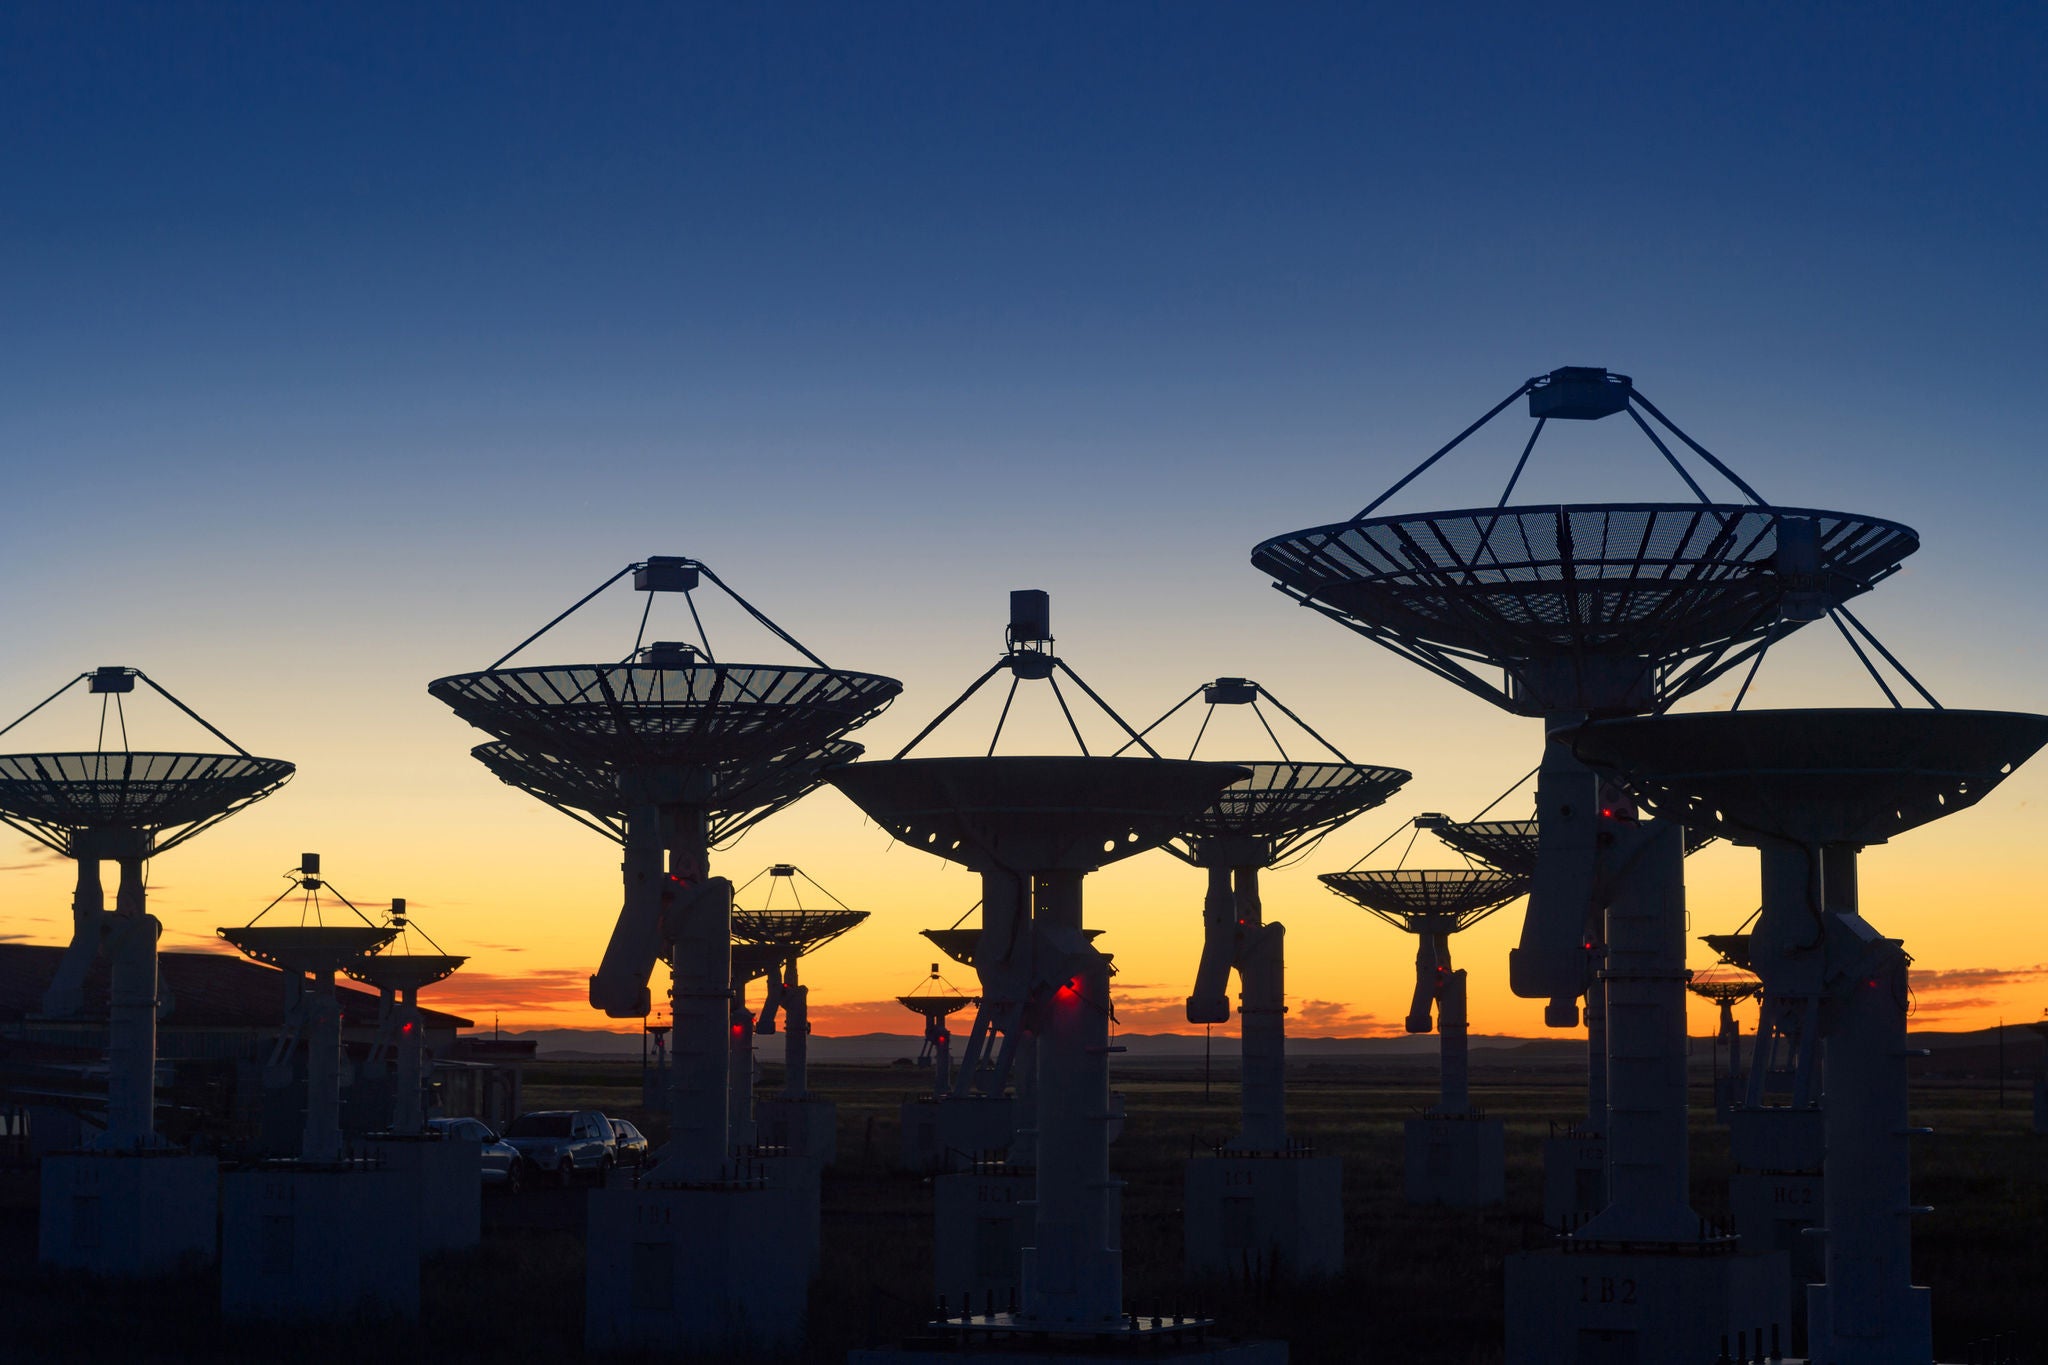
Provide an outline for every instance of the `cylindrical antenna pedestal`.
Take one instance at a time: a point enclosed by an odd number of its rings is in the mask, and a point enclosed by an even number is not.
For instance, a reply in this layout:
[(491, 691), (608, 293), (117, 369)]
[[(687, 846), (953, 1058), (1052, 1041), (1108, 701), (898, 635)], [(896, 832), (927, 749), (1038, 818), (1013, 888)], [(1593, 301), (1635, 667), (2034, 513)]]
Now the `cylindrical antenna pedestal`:
[(341, 1160), (343, 1149), (340, 1116), (341, 1017), (333, 970), (317, 971), (302, 1005), (306, 1012), (307, 1064), (307, 1099), (300, 1157), (310, 1163), (329, 1163)]
[[(653, 1176), (660, 1180), (681, 1183), (711, 1183), (724, 1179), (729, 1171), (729, 1032), (731, 1025), (731, 883), (723, 878), (703, 878), (705, 852), (700, 841), (693, 850), (671, 858), (674, 894), (664, 917), (670, 922), (672, 1003), (670, 1094), (671, 1139)], [(695, 831), (703, 833), (700, 816)]]
[(1594, 1241), (1693, 1242), (1699, 1238), (1700, 1222), (1688, 1203), (1687, 1058), (1683, 832), (1676, 823), (1658, 820), (1621, 835), (1624, 868), (1607, 911), (1607, 966), (1600, 976), (1608, 1013), (1609, 1113), (1607, 1133), (1607, 1208), (1577, 1235)]
[(1469, 1049), (1466, 972), (1451, 969), (1447, 939), (1441, 946), (1442, 989), (1439, 996), (1440, 1078), (1440, 1100), (1434, 1112), (1447, 1116), (1462, 1116), (1470, 1113)]
[(1063, 979), (1040, 1009), (1036, 1041), (1038, 1086), (1034, 1239), (1022, 1259), (1023, 1318), (1027, 1325), (1046, 1330), (1114, 1330), (1123, 1324), (1119, 1222), (1121, 1184), (1109, 1174), (1110, 1103), (1108, 1074), (1109, 960), (1080, 936), (1080, 874), (1062, 871), (1039, 878), (1038, 954), (1043, 966), (1058, 960)]

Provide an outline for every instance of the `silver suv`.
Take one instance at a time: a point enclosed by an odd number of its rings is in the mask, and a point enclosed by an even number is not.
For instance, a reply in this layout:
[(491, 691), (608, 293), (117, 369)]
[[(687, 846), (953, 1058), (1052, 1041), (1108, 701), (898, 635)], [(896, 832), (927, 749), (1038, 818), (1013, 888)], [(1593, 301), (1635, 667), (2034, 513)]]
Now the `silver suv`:
[(600, 1184), (617, 1161), (614, 1131), (607, 1117), (596, 1111), (534, 1111), (516, 1118), (503, 1133), (504, 1140), (517, 1150), (528, 1169), (536, 1175), (555, 1178), (566, 1188), (579, 1173), (595, 1174)]

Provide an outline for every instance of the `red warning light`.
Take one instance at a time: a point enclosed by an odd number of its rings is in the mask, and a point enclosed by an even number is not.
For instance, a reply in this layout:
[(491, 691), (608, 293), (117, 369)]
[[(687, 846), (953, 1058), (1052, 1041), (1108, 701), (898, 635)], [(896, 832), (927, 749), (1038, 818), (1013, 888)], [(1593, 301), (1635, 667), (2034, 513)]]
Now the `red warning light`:
[(746, 1036), (746, 1028), (744, 1024), (736, 1023), (731, 1026), (731, 1036), (736, 1039)]

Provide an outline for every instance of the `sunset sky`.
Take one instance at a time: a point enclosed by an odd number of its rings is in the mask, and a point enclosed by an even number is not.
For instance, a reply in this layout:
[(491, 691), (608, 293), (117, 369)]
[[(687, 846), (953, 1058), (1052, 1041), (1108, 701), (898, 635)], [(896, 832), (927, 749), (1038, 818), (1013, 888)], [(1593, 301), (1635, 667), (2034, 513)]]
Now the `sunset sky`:
[[(473, 962), (425, 1001), (514, 1027), (597, 1025), (583, 997), (619, 903), (616, 848), (490, 776), (467, 755), (483, 739), (426, 695), (430, 678), (484, 666), (629, 559), (698, 556), (831, 663), (903, 679), (903, 698), (855, 739), (890, 754), (996, 657), (1009, 588), (1048, 588), (1061, 654), (1139, 724), (1210, 676), (1255, 676), (1357, 760), (1413, 769), (1410, 788), (1267, 882), (1267, 914), (1288, 923), (1294, 1033), (1398, 1031), (1414, 945), (1319, 886), (1420, 810), (1470, 817), (1535, 764), (1541, 734), (1274, 593), (1246, 556), (1266, 536), (1348, 516), (1529, 375), (1570, 363), (1613, 367), (1777, 503), (1839, 507), (1914, 525), (1924, 549), (1856, 610), (1948, 705), (2046, 711), (2044, 572), (2043, 85), (2048, 23), (2037, 6), (1582, 9), (1195, 5), (1013, 7), (13, 6), (0, 13), (0, 386), (2, 723), (95, 664), (139, 665), (252, 751), (300, 765), (284, 792), (154, 864), (151, 893), (170, 949), (195, 949), (263, 907), (304, 848), (360, 903), (408, 897), (423, 928)], [(2039, 867), (2047, 759), (1972, 810), (1865, 855), (1865, 913), (1915, 954), (1919, 1028), (2037, 1019), (2048, 1004), (2048, 896)], [(871, 919), (809, 968), (820, 1033), (917, 1027), (896, 1004), (933, 958), (917, 930), (958, 920), (978, 894), (968, 873), (899, 847), (829, 790), (766, 823), (716, 864), (736, 881), (789, 860)], [(1088, 912), (1117, 958), (1123, 1028), (1177, 1028), (1197, 955), (1202, 875), (1155, 853), (1093, 877)], [(1641, 437), (1613, 422), (1552, 426), (1516, 501), (1686, 497)], [(1837, 636), (1817, 627), (1774, 652), (1745, 706), (1882, 703)], [(0, 830), (0, 934), (54, 944), (67, 935), (70, 869), (25, 838)], [(1493, 501), (1528, 429), (1515, 413), (1388, 505), (1409, 512)], [(1505, 990), (1514, 906), (1458, 939), (1477, 1032), (1535, 1034), (1542, 1008)], [(1755, 855), (1717, 845), (1690, 864), (1692, 932), (1731, 929), (1755, 907)], [(644, 600), (618, 588), (524, 657), (539, 663), (618, 658)], [(79, 695), (0, 741), (0, 751), (92, 747), (99, 709)], [(127, 716), (137, 748), (198, 745), (190, 722), (140, 697)], [(794, 656), (730, 613), (709, 623), (721, 655), (780, 663)], [(1267, 757), (1265, 736), (1237, 715), (1204, 738), (1203, 757)], [(986, 697), (925, 751), (977, 752), (997, 705)], [(1057, 713), (1039, 696), (1005, 751), (1058, 744)], [(1424, 834), (1408, 863), (1456, 864)]]

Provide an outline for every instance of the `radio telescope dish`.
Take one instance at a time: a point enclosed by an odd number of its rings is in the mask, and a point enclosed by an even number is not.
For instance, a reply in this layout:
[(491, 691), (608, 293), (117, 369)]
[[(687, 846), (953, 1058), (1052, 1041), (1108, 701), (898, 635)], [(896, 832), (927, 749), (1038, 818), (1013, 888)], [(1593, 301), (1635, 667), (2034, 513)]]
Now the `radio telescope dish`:
[[(411, 920), (404, 898), (393, 899), (387, 927), (396, 931), (395, 937), (374, 952), (342, 965), (343, 972), (352, 979), (379, 990), (378, 1029), (365, 1065), (391, 1068), (394, 1074), (391, 1131), (415, 1136), (426, 1131), (425, 1080), (428, 1069), (425, 1022), (417, 1003), (418, 990), (448, 978), (468, 960), (465, 956), (448, 954)], [(431, 952), (413, 952), (412, 937), (415, 932)]]
[[(1537, 716), (1570, 709), (1637, 711), (1668, 703), (1712, 681), (1725, 654), (1787, 632), (1781, 609), (1794, 583), (1776, 567), (1785, 525), (1800, 523), (1799, 536), (1816, 539), (1826, 597), (1833, 604), (1867, 591), (1919, 546), (1911, 529), (1880, 519), (1818, 509), (1699, 504), (1587, 504), (1466, 510), (1368, 519), (1316, 527), (1268, 540), (1253, 551), (1253, 562), (1292, 596), (1514, 713)], [(1475, 662), (1505, 669), (1504, 686), (1471, 671)], [(1566, 665), (1585, 675), (1563, 686), (1555, 671)]]
[[(708, 773), (709, 807), (708, 826), (712, 848), (727, 846), (754, 825), (823, 785), (830, 770), (859, 758), (865, 750), (857, 741), (833, 740), (796, 755), (781, 755)], [(474, 747), (472, 754), (504, 782), (525, 791), (613, 839), (624, 841), (626, 808), (617, 771), (609, 765), (566, 759), (499, 740)]]
[(996, 867), (1029, 873), (1059, 869), (1087, 871), (1164, 844), (1186, 821), (1189, 810), (1245, 769), (1240, 765), (1163, 759), (1021, 756), (988, 758), (918, 758), (854, 764), (835, 771), (828, 779), (903, 844), (979, 870)]
[(1751, 972), (1725, 967), (1707, 968), (1695, 974), (1687, 987), (1695, 995), (1718, 1004), (1731, 1004), (1758, 997), (1764, 993), (1764, 983)]
[(2048, 717), (2008, 712), (1866, 708), (1770, 710), (1681, 714), (1603, 721), (1564, 733), (1580, 760), (1620, 771), (1643, 803), (1660, 816), (1717, 830), (1739, 844), (1765, 837), (1813, 844), (1862, 845), (1878, 843), (1976, 803), (2048, 741)]
[(465, 956), (434, 954), (392, 954), (375, 952), (343, 964), (342, 971), (350, 978), (384, 992), (410, 992), (446, 979), (468, 961)]
[[(245, 925), (218, 929), (219, 936), (256, 961), (280, 968), (290, 979), (283, 1039), (305, 1038), (306, 1107), (300, 1154), (303, 1161), (326, 1164), (342, 1158), (343, 1150), (340, 1115), (341, 1010), (336, 1002), (336, 974), (361, 957), (397, 938), (402, 924), (376, 925), (320, 876), (320, 855), (306, 852), (284, 891)], [(356, 922), (327, 923), (323, 891), (330, 893)], [(296, 922), (261, 923), (296, 892)]]
[[(787, 960), (804, 955), (860, 925), (870, 913), (849, 908), (793, 864), (779, 863), (770, 866), (735, 892), (736, 896), (764, 876), (770, 880), (764, 904), (756, 908), (741, 908), (736, 902), (732, 919), (732, 936), (736, 942), (758, 943), (778, 949)], [(832, 904), (804, 906), (797, 882), (799, 877)], [(787, 884), (794, 903), (783, 907), (773, 904), (778, 890)]]
[[(292, 763), (253, 756), (139, 669), (107, 665), (78, 675), (4, 728), (0, 734), (12, 731), (80, 685), (99, 698), (99, 746), (93, 751), (26, 752), (0, 756), (0, 821), (77, 863), (71, 938), (40, 1001), (45, 1016), (68, 1019), (83, 1013), (85, 979), (104, 950), (110, 959), (107, 1115), (101, 1143), (115, 1151), (158, 1146), (155, 1124), (157, 929), (149, 918), (147, 862), (276, 791), (294, 774)], [(215, 737), (229, 753), (138, 751), (129, 747), (125, 700), (140, 682)], [(112, 860), (121, 868), (115, 909), (108, 914), (99, 864)], [(118, 751), (104, 748), (111, 719), (122, 743)]]
[(653, 764), (718, 770), (801, 749), (808, 752), (877, 715), (901, 688), (894, 679), (818, 668), (715, 664), (691, 655), (688, 662), (649, 662), (496, 670), (437, 679), (428, 690), (464, 719), (510, 743), (564, 759), (624, 768)]
[(931, 994), (900, 996), (896, 998), (905, 1008), (929, 1020), (943, 1020), (963, 1009), (971, 1007), (978, 1003), (977, 997), (969, 996), (955, 991), (950, 994), (935, 992)]
[(1509, 874), (1525, 877), (1534, 877), (1538, 842), (1538, 826), (1536, 820), (1459, 822), (1446, 820), (1430, 827), (1443, 842), (1459, 852)]
[[(403, 923), (377, 925), (319, 875), (319, 854), (305, 854), (287, 889), (244, 925), (217, 929), (218, 936), (254, 960), (293, 973), (330, 977), (363, 956), (397, 939)], [(260, 923), (296, 892), (300, 898), (295, 907), (298, 923)], [(327, 924), (323, 890), (334, 897), (355, 922)]]
[[(944, 930), (930, 929), (919, 931), (949, 958), (965, 966), (974, 967), (977, 950), (982, 930), (953, 928)], [(1091, 942), (1103, 932), (1100, 928), (1083, 928), (1082, 936)]]
[[(403, 898), (392, 901), (389, 926), (398, 932), (375, 952), (343, 966), (343, 971), (350, 978), (379, 990), (381, 994), (412, 1000), (420, 988), (446, 979), (468, 961), (467, 956), (447, 954), (413, 923)], [(412, 952), (409, 935), (417, 932), (433, 952)]]
[(1413, 776), (1405, 770), (1349, 763), (1257, 761), (1244, 763), (1251, 775), (1221, 792), (1210, 805), (1183, 824), (1182, 836), (1194, 844), (1206, 839), (1237, 839), (1262, 842), (1275, 848), (1275, 860), (1303, 840), (1383, 803)]
[[(112, 702), (125, 740), (120, 750), (0, 754), (0, 820), (68, 857), (146, 856), (169, 849), (280, 788), (296, 771), (291, 763), (251, 755), (139, 669), (109, 665), (83, 673), (1, 730), (0, 735), (19, 726), (81, 683), (103, 698), (102, 736), (105, 732), (105, 704)], [(124, 699), (140, 681), (224, 743), (232, 753), (150, 752), (127, 748)], [(121, 851), (97, 852), (115, 847), (94, 835), (114, 835)]]
[[(977, 963), (985, 999), (997, 1001), (1002, 1017), (989, 1023), (1012, 1039), (1027, 1025), (1035, 1036), (1039, 1145), (1035, 1198), (1041, 1229), (1056, 1210), (1062, 1229), (1062, 1249), (1046, 1248), (1048, 1274), (1036, 1273), (1037, 1247), (1022, 1251), (1022, 1302), (1017, 1313), (989, 1318), (991, 1328), (1073, 1336), (1127, 1331), (1116, 1208), (1101, 1196), (1109, 1169), (1108, 1021), (1111, 1015), (1110, 961), (1082, 938), (1086, 873), (1163, 844), (1225, 787), (1250, 775), (1242, 765), (1163, 759), (1053, 651), (1048, 594), (1030, 589), (1012, 593), (1005, 654), (889, 761), (851, 764), (832, 773), (830, 782), (901, 843), (981, 873), (984, 926), (1014, 944), (1004, 961)], [(984, 757), (904, 758), (997, 673), (1006, 669), (1015, 681), (1047, 681), (1070, 724), (1080, 756), (994, 756), (1008, 702)], [(1062, 673), (1151, 758), (1091, 755), (1059, 685)], [(971, 1043), (964, 1073), (974, 1075), (980, 1063)]]
[(1701, 935), (1700, 939), (1719, 956), (1723, 963), (1745, 972), (1751, 971), (1751, 935), (1745, 932), (1733, 934), (1713, 934)]
[(396, 931), (370, 926), (285, 925), (273, 926), (247, 926), (220, 928), (217, 935), (257, 962), (302, 974), (330, 973), (341, 970), (395, 937)]
[(0, 818), (52, 848), (68, 853), (78, 832), (92, 830), (150, 831), (154, 851), (161, 852), (281, 787), (295, 771), (291, 763), (242, 755), (146, 752), (9, 754), (0, 757)]
[[(1536, 864), (1538, 826), (1536, 820), (1459, 822), (1444, 820), (1427, 826), (1447, 845), (1473, 859), (1512, 874), (1533, 878)], [(1687, 826), (1685, 833), (1685, 850), (1689, 855), (1718, 837), (1712, 829)]]
[(1528, 891), (1528, 880), (1494, 869), (1399, 869), (1327, 873), (1319, 878), (1326, 886), (1398, 928), (1411, 932), (1455, 932), (1470, 926)]

